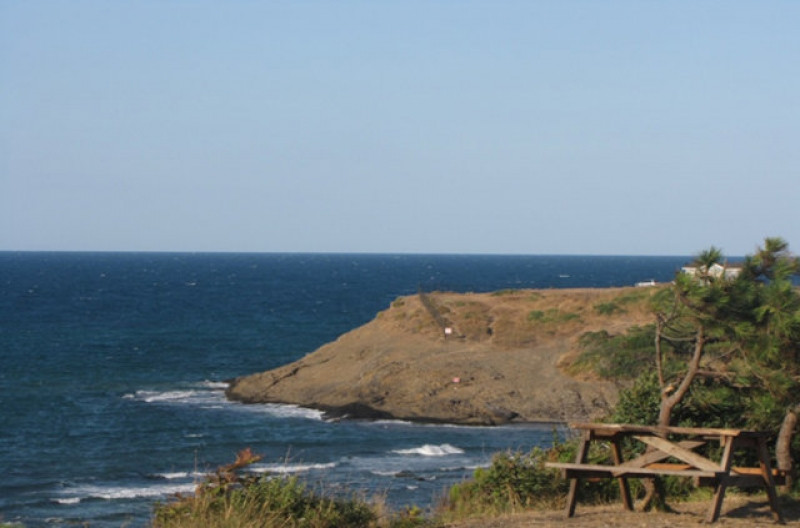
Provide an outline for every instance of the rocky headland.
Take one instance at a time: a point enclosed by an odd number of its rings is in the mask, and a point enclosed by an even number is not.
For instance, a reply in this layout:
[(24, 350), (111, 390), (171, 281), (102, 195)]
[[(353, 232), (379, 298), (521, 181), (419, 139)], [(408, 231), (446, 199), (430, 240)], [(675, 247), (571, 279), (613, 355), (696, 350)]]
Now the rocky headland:
[(605, 330), (613, 335), (654, 320), (647, 301), (659, 288), (631, 288), (520, 290), (476, 294), (432, 293), (401, 297), (365, 325), (347, 333), (297, 361), (279, 368), (234, 379), (227, 390), (228, 398), (247, 403), (289, 403), (325, 411), (329, 417), (390, 418), (424, 422), (491, 425), (518, 422), (558, 422), (597, 419), (616, 403), (619, 387), (607, 380), (568, 374), (568, 368), (579, 354), (579, 337), (587, 332)]

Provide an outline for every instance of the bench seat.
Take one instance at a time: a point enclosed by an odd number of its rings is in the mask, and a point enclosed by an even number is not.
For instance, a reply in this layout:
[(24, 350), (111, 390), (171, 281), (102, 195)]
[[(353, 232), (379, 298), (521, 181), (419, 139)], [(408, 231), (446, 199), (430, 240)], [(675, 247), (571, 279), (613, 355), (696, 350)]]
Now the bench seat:
[(679, 464), (659, 464), (648, 467), (638, 467), (621, 465), (615, 466), (596, 464), (568, 463), (553, 463), (547, 462), (546, 467), (555, 468), (564, 470), (566, 478), (621, 477), (625, 476), (642, 477), (649, 477), (670, 475), (692, 477), (718, 478), (726, 474), (724, 470), (714, 471), (691, 469), (689, 465)]
[[(733, 467), (728, 475), (722, 470), (714, 472), (694, 469), (687, 464), (654, 463), (644, 467), (632, 467), (595, 464), (548, 462), (546, 467), (564, 470), (565, 478), (603, 478), (627, 476), (641, 478), (669, 475), (700, 478), (700, 485), (713, 485), (715, 479), (726, 478), (727, 483), (740, 487), (757, 486), (764, 485), (760, 467)], [(777, 485), (784, 485), (786, 480), (786, 470), (772, 469), (773, 482)]]

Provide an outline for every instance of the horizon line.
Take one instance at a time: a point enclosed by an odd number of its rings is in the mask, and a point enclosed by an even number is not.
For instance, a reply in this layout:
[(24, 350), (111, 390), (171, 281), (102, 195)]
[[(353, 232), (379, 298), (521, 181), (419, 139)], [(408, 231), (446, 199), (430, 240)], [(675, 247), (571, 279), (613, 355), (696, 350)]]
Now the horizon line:
[[(527, 257), (531, 256), (552, 257), (637, 257), (644, 258), (651, 257), (655, 258), (664, 257), (693, 257), (693, 254), (652, 254), (630, 253), (520, 253), (498, 252), (439, 252), (383, 251), (269, 251), (247, 250), (236, 251), (226, 250), (100, 250), (83, 249), (77, 250), (53, 249), (0, 249), (0, 253), (18, 253), (103, 254), (152, 254), (175, 255), (320, 255), (343, 256), (453, 256), (476, 257), (486, 256), (509, 257)], [(736, 257), (739, 255), (728, 255), (727, 257)]]

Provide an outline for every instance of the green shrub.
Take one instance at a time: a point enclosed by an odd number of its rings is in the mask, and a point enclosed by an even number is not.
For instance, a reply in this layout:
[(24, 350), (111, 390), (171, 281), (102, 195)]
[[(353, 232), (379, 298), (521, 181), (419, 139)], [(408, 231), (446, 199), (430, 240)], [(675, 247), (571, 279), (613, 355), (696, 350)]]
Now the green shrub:
[(598, 313), (602, 315), (611, 315), (617, 313), (624, 313), (627, 311), (625, 309), (615, 302), (611, 301), (613, 302), (601, 303), (594, 305), (594, 310)]
[(528, 454), (506, 452), (496, 454), (488, 468), (480, 468), (475, 471), (472, 479), (451, 487), (441, 509), (452, 518), (467, 517), (480, 514), (497, 514), (514, 511), (524, 507), (530, 507), (535, 502), (543, 502), (565, 496), (566, 483), (560, 476), (558, 471), (545, 468), (543, 452), (536, 449)]
[(530, 311), (527, 317), (529, 321), (541, 321), (543, 320), (545, 316), (545, 312), (541, 310), (532, 310), (534, 311)]
[[(753, 429), (752, 424), (745, 411), (751, 399), (746, 392), (711, 379), (701, 379), (695, 381), (683, 401), (672, 412), (672, 425), (687, 427), (737, 428)], [(660, 405), (660, 386), (655, 372), (647, 372), (635, 380), (632, 386), (621, 391), (617, 405), (608, 418), (609, 422), (651, 425), (657, 425)], [(684, 496), (689, 494), (691, 490), (690, 482), (685, 479), (665, 479), (671, 488), (667, 496)], [(721, 455), (719, 445), (709, 445), (697, 451), (716, 459)], [(746, 453), (733, 459), (736, 465), (752, 465), (757, 461), (741, 457), (752, 456)]]
[(603, 378), (617, 380), (633, 380), (643, 372), (652, 370), (655, 355), (654, 338), (654, 325), (648, 325), (643, 327), (632, 327), (625, 334), (614, 336), (605, 331), (589, 332), (582, 335), (579, 341), (580, 354), (578, 358), (569, 369), (570, 373), (587, 372), (593, 372)]
[(251, 454), (249, 449), (241, 452), (235, 463), (221, 468), (200, 485), (194, 496), (177, 496), (172, 501), (156, 506), (153, 522), (155, 528), (234, 527), (350, 528), (374, 526), (377, 517), (375, 511), (365, 502), (356, 498), (347, 499), (324, 497), (307, 489), (296, 477), (283, 478), (266, 475), (239, 475), (237, 471), (261, 458)]
[(608, 419), (611, 423), (625, 423), (630, 424), (657, 425), (660, 406), (660, 389), (656, 373), (652, 371), (641, 376), (635, 380), (632, 386), (620, 392), (617, 404)]
[[(494, 515), (516, 511), (527, 508), (544, 507), (550, 508), (562, 506), (570, 483), (562, 477), (560, 470), (548, 468), (544, 465), (550, 461), (574, 461), (578, 442), (573, 440), (561, 443), (557, 441), (551, 449), (534, 448), (530, 453), (506, 452), (496, 454), (488, 468), (481, 468), (475, 471), (472, 479), (453, 486), (439, 508), (440, 518), (451, 520), (480, 515)], [(580, 491), (582, 501), (594, 502), (615, 499), (618, 495), (618, 485), (609, 479), (589, 485), (583, 482)], [(589, 459), (594, 463), (607, 460), (608, 452), (598, 445), (590, 450)]]
[(425, 516), (423, 510), (416, 506), (409, 506), (398, 514), (393, 515), (389, 522), (389, 528), (438, 528), (444, 526), (438, 520), (429, 518)]
[(533, 310), (529, 312), (527, 318), (529, 322), (544, 323), (558, 323), (571, 321), (580, 319), (580, 315), (572, 312), (562, 312), (557, 309), (550, 309), (546, 311), (538, 310)]
[[(782, 410), (773, 408), (768, 398), (760, 398), (744, 388), (731, 386), (724, 379), (700, 378), (695, 380), (683, 401), (672, 411), (672, 425), (689, 427), (736, 428), (771, 430), (778, 430), (782, 417)], [(657, 423), (660, 404), (660, 389), (656, 372), (650, 370), (637, 378), (631, 386), (621, 391), (617, 405), (608, 419), (613, 422), (653, 425)]]

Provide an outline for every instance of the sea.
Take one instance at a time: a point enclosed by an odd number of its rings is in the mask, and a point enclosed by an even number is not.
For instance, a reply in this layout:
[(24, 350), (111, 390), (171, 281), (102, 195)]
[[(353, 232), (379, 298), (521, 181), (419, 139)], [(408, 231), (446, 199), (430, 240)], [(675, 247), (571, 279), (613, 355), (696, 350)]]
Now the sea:
[(290, 405), (233, 403), (225, 399), (224, 390), (231, 378), (277, 367), (298, 359), (368, 321), (398, 297), (424, 291), (486, 292), (507, 289), (629, 286), (640, 281), (668, 282), (689, 257), (355, 254), (0, 252), (0, 522), (37, 526), (146, 527), (152, 520), (154, 504), (191, 491), (212, 470), (233, 461), (238, 451), (248, 447), (264, 458), (251, 468), (256, 472), (299, 476), (310, 489), (323, 493), (355, 494), (384, 501), (392, 508), (433, 507), (453, 484), (468, 478), (500, 451), (527, 451), (536, 446), (547, 447), (564, 432), (563, 425), (550, 423), (484, 427), (418, 424), (401, 421), (328, 421), (317, 411)]

